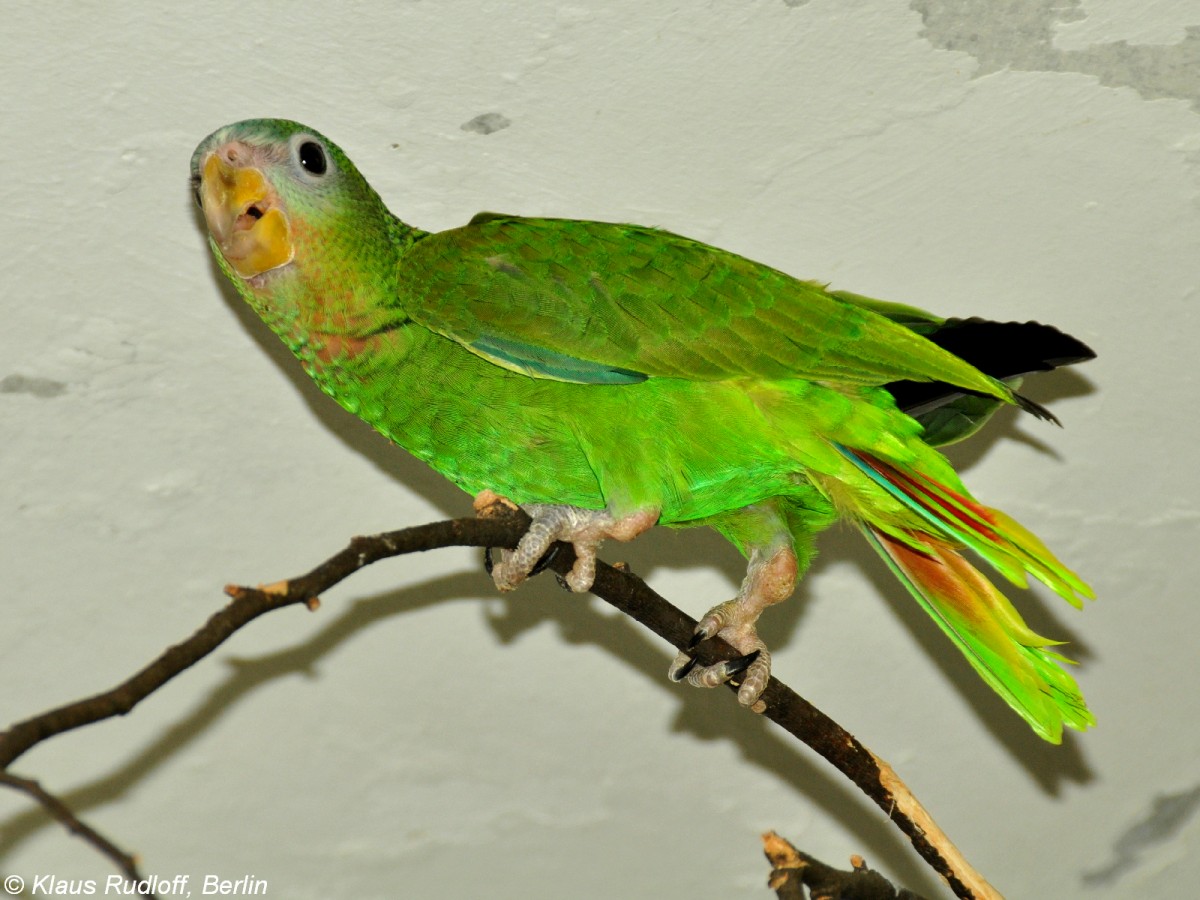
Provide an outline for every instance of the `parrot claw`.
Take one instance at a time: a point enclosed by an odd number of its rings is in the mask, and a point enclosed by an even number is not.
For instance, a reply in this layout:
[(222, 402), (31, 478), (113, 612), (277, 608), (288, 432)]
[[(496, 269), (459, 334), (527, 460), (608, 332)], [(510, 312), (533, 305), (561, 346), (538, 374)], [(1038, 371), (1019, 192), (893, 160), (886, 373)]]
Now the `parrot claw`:
[(762, 650), (756, 650), (750, 653), (725, 662), (724, 665), (729, 677), (731, 678), (748, 669), (761, 655)]
[(704, 622), (698, 624), (691, 639), (688, 644), (687, 649), (691, 652), (704, 641), (712, 638), (717, 633), (717, 629), (709, 631), (704, 628)]
[(676, 657), (668, 671), (668, 676), (672, 681), (680, 682), (687, 678), (699, 663), (698, 657), (691, 656), (681, 651)]
[(530, 576), (536, 575), (545, 570), (550, 566), (559, 553), (559, 547), (558, 543), (553, 543), (549, 548), (536, 562), (530, 572)]
[[(722, 683), (726, 682), (747, 669), (760, 657), (761, 651), (756, 649), (752, 652), (732, 659), (723, 661), (712, 668), (715, 674), (720, 674), (715, 670), (723, 670)], [(680, 682), (686, 679), (697, 666), (699, 661), (697, 657), (681, 653), (669, 672), (669, 676), (673, 681)], [(680, 660), (686, 660), (682, 665), (678, 665)], [(694, 637), (693, 644), (697, 642)]]

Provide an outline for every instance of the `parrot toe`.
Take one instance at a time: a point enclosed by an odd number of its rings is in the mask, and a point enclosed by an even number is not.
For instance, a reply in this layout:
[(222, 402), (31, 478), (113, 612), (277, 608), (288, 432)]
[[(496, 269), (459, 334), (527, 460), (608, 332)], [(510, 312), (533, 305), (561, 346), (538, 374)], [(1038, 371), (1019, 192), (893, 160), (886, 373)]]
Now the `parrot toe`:
[[(558, 555), (560, 546), (555, 542), (536, 562), (530, 572), (529, 577), (536, 575), (547, 569)], [(484, 557), (484, 567), (487, 574), (492, 575), (495, 564), (493, 554), (493, 548), (485, 548)]]
[[(709, 668), (709, 673), (714, 679), (721, 678), (714, 683), (724, 683), (744, 671), (759, 658), (761, 651), (755, 649), (752, 653), (726, 660)], [(673, 681), (680, 682), (688, 678), (691, 673), (699, 664), (698, 658), (681, 651), (676, 657), (669, 671), (669, 676)], [(706, 675), (705, 681), (709, 680)]]
[[(667, 673), (673, 681), (683, 682), (696, 687), (715, 688), (738, 676), (743, 675), (738, 690), (738, 703), (760, 713), (766, 708), (759, 700), (770, 678), (770, 653), (752, 625), (733, 628), (723, 628), (710, 634), (703, 632), (699, 626), (688, 649), (693, 649), (702, 641), (718, 634), (743, 655), (708, 666), (699, 665), (697, 657), (687, 651), (678, 652)], [(701, 626), (710, 618), (711, 614), (701, 621)]]

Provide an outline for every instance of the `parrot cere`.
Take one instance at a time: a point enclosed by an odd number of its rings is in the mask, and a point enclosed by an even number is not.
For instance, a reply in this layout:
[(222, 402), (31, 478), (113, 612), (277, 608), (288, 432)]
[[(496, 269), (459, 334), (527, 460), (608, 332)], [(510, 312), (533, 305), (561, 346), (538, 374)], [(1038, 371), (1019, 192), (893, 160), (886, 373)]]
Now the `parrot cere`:
[(1006, 403), (1051, 420), (1052, 415), (1016, 392), (1024, 376), (1093, 358), (1083, 343), (1047, 325), (938, 317), (914, 308), (837, 291), (681, 236), (637, 225), (482, 214), (460, 228), (429, 234), (396, 219), (342, 151), (319, 133), (293, 121), (260, 119), (225, 126), (202, 141), (191, 160), (192, 184), (219, 268), (328, 395), (482, 502), (500, 495), (521, 506), (534, 521), (515, 551), (504, 551), (491, 571), (499, 590), (512, 590), (527, 577), (555, 540), (572, 543), (578, 558), (567, 580), (575, 592), (591, 588), (598, 545), (605, 539), (629, 540), (654, 525), (714, 527), (749, 560), (737, 596), (714, 607), (698, 622), (695, 643), (719, 635), (744, 656), (706, 668), (682, 652), (669, 668), (673, 678), (712, 688), (738, 674), (740, 703), (760, 710), (771, 658), (755, 622), (767, 607), (787, 598), (814, 557), (816, 535), (840, 518), (852, 522), (983, 679), (1047, 741), (1060, 742), (1063, 726), (1085, 729), (1095, 721), (1054, 642), (1033, 632), (1005, 596), (963, 555), (968, 550), (1018, 587), (1031, 575), (1078, 607), (1093, 591), (1018, 522), (973, 498), (937, 447), (968, 437)]

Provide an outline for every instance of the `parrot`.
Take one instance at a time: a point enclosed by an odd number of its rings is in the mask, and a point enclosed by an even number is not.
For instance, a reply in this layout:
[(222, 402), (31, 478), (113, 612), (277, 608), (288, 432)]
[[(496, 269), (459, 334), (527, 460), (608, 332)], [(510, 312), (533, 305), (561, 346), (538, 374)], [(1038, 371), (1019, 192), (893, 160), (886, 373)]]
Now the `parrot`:
[[(1047, 324), (939, 317), (920, 309), (830, 288), (684, 236), (635, 224), (481, 213), (460, 227), (428, 233), (394, 216), (342, 149), (317, 131), (294, 121), (263, 118), (232, 123), (205, 137), (191, 157), (190, 182), (218, 268), (327, 395), (485, 505), (501, 497), (528, 513), (532, 523), (514, 550), (503, 551), (490, 569), (497, 589), (510, 592), (532, 574), (557, 540), (571, 545), (577, 557), (564, 581), (576, 593), (590, 590), (602, 541), (629, 541), (654, 526), (714, 528), (746, 559), (746, 574), (734, 597), (714, 605), (697, 623), (691, 645), (670, 662), (669, 677), (702, 688), (734, 681), (739, 704), (761, 713), (772, 658), (756, 627), (763, 610), (788, 598), (815, 557), (817, 535), (839, 520), (853, 524), (968, 663), (1044, 740), (1060, 743), (1064, 726), (1082, 731), (1096, 722), (1055, 641), (1037, 634), (967, 553), (1019, 588), (1036, 578), (1079, 609), (1095, 593), (1030, 531), (1004, 513), (975, 500), (939, 448), (970, 436), (1001, 407), (1014, 406), (1056, 423), (1050, 412), (1017, 392), (1026, 376), (1094, 358), (1086, 344)], [(719, 635), (741, 655), (709, 666), (697, 664), (696, 647)]]

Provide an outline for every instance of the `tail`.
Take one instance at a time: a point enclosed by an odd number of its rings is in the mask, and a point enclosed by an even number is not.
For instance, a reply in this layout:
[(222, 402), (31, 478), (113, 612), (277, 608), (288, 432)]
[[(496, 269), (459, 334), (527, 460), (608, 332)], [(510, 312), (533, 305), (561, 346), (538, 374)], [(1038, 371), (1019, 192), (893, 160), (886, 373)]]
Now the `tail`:
[(1075, 681), (1059, 664), (1072, 662), (1049, 648), (1058, 644), (1033, 632), (1005, 596), (958, 552), (964, 546), (978, 553), (1011, 581), (1023, 587), (1027, 584), (1025, 573), (1032, 574), (1077, 607), (1082, 605), (1081, 597), (1094, 597), (1092, 590), (1048, 551), (1041, 541), (1009, 517), (920, 474), (901, 471), (863, 453), (840, 447), (841, 452), (876, 483), (927, 523), (920, 531), (873, 519), (861, 513), (857, 521), (869, 542), (985, 681), (1019, 713), (1043, 739), (1059, 744), (1063, 726), (1082, 730), (1096, 723)]
[[(1035, 322), (995, 322), (973, 317), (966, 319), (947, 319), (936, 324), (902, 323), (989, 375), (1016, 388), (1025, 376), (1095, 359), (1095, 353), (1078, 339), (1051, 326)], [(919, 420), (924, 415), (970, 394), (960, 388), (937, 382), (897, 381), (885, 386), (900, 408)], [(1019, 405), (1039, 418), (1059, 423), (1052, 413), (1027, 398), (1015, 395)], [(992, 403), (993, 409), (1002, 404)]]
[[(1096, 354), (1080, 340), (1049, 325), (1033, 322), (994, 322), (974, 317), (966, 319), (946, 319), (913, 307), (882, 301), (843, 291), (833, 291), (835, 297), (881, 315), (912, 330), (1009, 387), (1013, 392), (1012, 399), (1037, 417), (1058, 422), (1049, 411), (1017, 393), (1025, 376), (1091, 360)], [(973, 392), (951, 384), (933, 381), (897, 381), (884, 385), (900, 409), (923, 425), (925, 443), (936, 447), (960, 441), (977, 431), (1006, 401), (998, 396)]]

